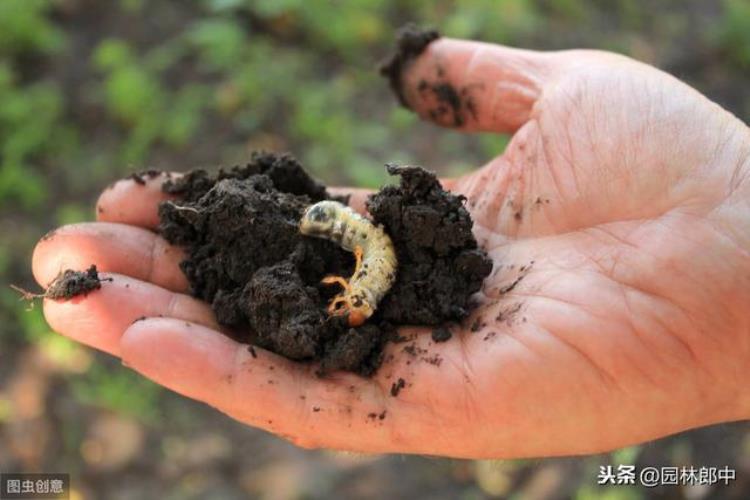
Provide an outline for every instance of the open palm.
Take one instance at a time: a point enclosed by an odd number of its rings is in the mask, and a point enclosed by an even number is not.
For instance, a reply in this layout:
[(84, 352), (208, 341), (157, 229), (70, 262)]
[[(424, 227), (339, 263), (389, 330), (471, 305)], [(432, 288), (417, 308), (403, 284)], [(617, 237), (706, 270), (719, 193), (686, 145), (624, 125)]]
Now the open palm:
[[(737, 119), (679, 81), (648, 66), (614, 54), (590, 51), (540, 53), (442, 38), (432, 44), (403, 74), (405, 100), (425, 118), (465, 129), (516, 133), (504, 154), (476, 172), (445, 184), (465, 196), (475, 221), (475, 234), (496, 264), (479, 297), (480, 305), (446, 343), (434, 343), (420, 328), (403, 329), (410, 342), (388, 345), (384, 365), (371, 380), (340, 372), (318, 379), (313, 367), (297, 364), (256, 348), (255, 354), (221, 334), (209, 306), (186, 295), (187, 283), (178, 266), (182, 253), (151, 231), (157, 224), (156, 204), (165, 199), (158, 177), (143, 186), (124, 180), (102, 194), (98, 206), (99, 222), (63, 227), (41, 241), (34, 253), (34, 273), (40, 284), (46, 284), (62, 269), (97, 265), (116, 279), (94, 294), (67, 302), (45, 301), (45, 316), (57, 331), (122, 358), (127, 365), (166, 386), (207, 403), (248, 424), (266, 429), (303, 446), (382, 452), (391, 451), (470, 457), (544, 456), (602, 451), (706, 424), (750, 417), (750, 140), (750, 131)], [(448, 109), (431, 88), (449, 83), (463, 101)], [(363, 193), (357, 192), (352, 204), (362, 208)]]

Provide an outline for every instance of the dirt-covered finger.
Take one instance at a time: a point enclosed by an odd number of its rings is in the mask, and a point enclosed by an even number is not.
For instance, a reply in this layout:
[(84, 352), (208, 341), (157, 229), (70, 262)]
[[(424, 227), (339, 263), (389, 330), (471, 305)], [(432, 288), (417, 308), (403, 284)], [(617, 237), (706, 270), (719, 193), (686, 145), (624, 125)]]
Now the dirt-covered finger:
[(156, 228), (159, 222), (158, 211), (158, 206), (160, 202), (174, 198), (174, 196), (164, 192), (161, 186), (166, 180), (178, 178), (181, 174), (168, 172), (146, 171), (115, 182), (103, 191), (98, 200), (96, 206), (97, 220), (104, 222), (117, 222), (152, 229)]
[(188, 287), (187, 281), (178, 264), (183, 260), (183, 250), (169, 244), (161, 237), (148, 230), (123, 224), (105, 223), (80, 223), (59, 228), (49, 233), (37, 244), (32, 257), (33, 273), (38, 283), (45, 287), (62, 271), (67, 269), (82, 270), (95, 263), (100, 271), (112, 272), (127, 275), (137, 279), (150, 282), (173, 291), (184, 292)]
[(368, 189), (345, 187), (329, 187), (328, 192), (335, 196), (343, 196), (348, 197), (347, 203), (356, 211), (362, 213), (366, 213), (366, 203), (367, 197), (373, 193), (373, 191)]
[[(328, 187), (328, 192), (335, 196), (343, 196), (348, 197), (348, 205), (358, 212), (364, 214), (367, 212), (366, 206), (367, 198), (376, 192), (369, 189), (346, 187), (337, 187)], [(451, 190), (455, 183), (456, 179), (450, 178), (440, 178), (439, 180), (444, 189)]]
[(119, 354), (120, 337), (132, 323), (149, 317), (169, 317), (181, 322), (189, 322), (204, 325), (211, 328), (219, 329), (210, 307), (205, 303), (187, 295), (173, 292), (149, 283), (118, 274), (100, 273), (101, 287), (84, 295), (79, 295), (66, 300), (44, 299), (44, 314), (48, 323), (53, 330), (84, 344), (115, 355)]
[(555, 53), (546, 53), (511, 48), (492, 44), (445, 38), (439, 38), (429, 43), (418, 55), (401, 63), (397, 77), (389, 76), (403, 103), (413, 109), (422, 117), (443, 126), (468, 130), (503, 132), (512, 132), (528, 121), (535, 103), (541, 94), (543, 87), (559, 74), (559, 61)]

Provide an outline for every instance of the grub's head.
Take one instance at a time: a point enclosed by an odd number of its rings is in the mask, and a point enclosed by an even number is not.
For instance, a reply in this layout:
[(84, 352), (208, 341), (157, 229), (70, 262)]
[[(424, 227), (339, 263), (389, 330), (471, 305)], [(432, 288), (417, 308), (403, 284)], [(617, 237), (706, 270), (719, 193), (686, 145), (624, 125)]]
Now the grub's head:
[(345, 316), (347, 323), (350, 327), (354, 327), (361, 326), (373, 314), (374, 310), (370, 304), (362, 299), (359, 294), (352, 294), (345, 291), (339, 295), (329, 304), (328, 311), (331, 316)]
[(361, 326), (372, 315), (373, 311), (371, 307), (367, 304), (363, 304), (358, 307), (351, 307), (347, 309), (344, 313), (347, 319), (347, 323), (350, 327), (354, 327)]
[(353, 310), (348, 313), (347, 319), (347, 323), (350, 327), (354, 327), (361, 326), (366, 321), (367, 317), (363, 311), (359, 310)]
[(324, 200), (308, 207), (301, 219), (299, 229), (302, 234), (310, 236), (323, 237), (330, 235), (337, 220), (343, 205), (337, 202), (328, 200)]

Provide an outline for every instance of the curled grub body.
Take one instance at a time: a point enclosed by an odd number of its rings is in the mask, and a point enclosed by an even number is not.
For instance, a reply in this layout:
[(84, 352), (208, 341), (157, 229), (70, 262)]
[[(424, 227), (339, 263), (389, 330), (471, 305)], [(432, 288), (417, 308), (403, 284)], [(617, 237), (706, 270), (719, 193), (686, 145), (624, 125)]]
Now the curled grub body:
[(328, 276), (322, 281), (327, 284), (340, 284), (344, 290), (331, 301), (327, 312), (332, 315), (347, 315), (349, 326), (359, 326), (373, 314), (378, 304), (394, 283), (398, 265), (393, 243), (381, 226), (377, 226), (347, 206), (335, 201), (325, 200), (308, 207), (300, 222), (300, 231), (303, 235), (327, 239), (337, 244), (346, 250), (354, 253), (356, 260), (355, 271), (349, 280), (336, 276)]

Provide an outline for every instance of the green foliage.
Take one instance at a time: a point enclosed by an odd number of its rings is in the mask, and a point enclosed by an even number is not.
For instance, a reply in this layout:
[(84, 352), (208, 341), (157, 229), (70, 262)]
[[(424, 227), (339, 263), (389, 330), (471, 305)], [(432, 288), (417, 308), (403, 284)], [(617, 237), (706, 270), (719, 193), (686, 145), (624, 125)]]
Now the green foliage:
[(725, 10), (725, 14), (719, 30), (719, 36), (721, 44), (736, 63), (741, 64), (745, 69), (750, 68), (750, 1), (746, 0), (723, 0), (723, 6)]
[(10, 249), (6, 245), (0, 244), (0, 275), (5, 275), (10, 264), (11, 260)]
[(24, 86), (19, 85), (9, 65), (0, 62), (0, 140), (0, 205), (5, 204), (16, 203), (26, 208), (33, 208), (40, 205), (46, 194), (45, 180), (31, 168), (31, 162), (41, 154), (59, 151), (60, 144), (55, 141), (56, 134), (60, 133), (64, 127), (61, 123), (63, 102), (60, 93), (54, 83), (42, 82)]
[(641, 450), (641, 446), (631, 446), (616, 450), (611, 453), (612, 459), (612, 463), (619, 464), (634, 464), (636, 461)]
[(104, 83), (105, 105), (113, 117), (134, 128), (146, 122), (158, 120), (158, 112), (162, 110), (162, 103), (165, 96), (157, 76), (144, 67), (138, 64), (130, 48), (123, 40), (104, 40), (94, 54), (94, 65), (107, 75)]
[[(473, 38), (502, 43), (507, 43), (517, 36), (531, 32), (539, 27), (540, 18), (534, 3), (526, 0), (504, 0), (499, 2), (494, 0), (464, 0), (457, 2), (458, 9), (446, 11), (447, 16), (444, 20), (437, 17), (431, 22), (444, 28), (445, 32), (460, 38)], [(430, 10), (426, 10), (425, 15), (430, 17)]]
[(542, 3), (547, 8), (548, 8), (552, 16), (560, 16), (569, 21), (576, 22), (582, 22), (588, 19), (591, 12), (590, 6), (587, 3), (580, 0), (550, 0)]
[(56, 221), (58, 225), (63, 225), (84, 222), (92, 218), (92, 211), (91, 207), (79, 203), (67, 202), (59, 205), (59, 206), (56, 212)]
[(388, 33), (387, 25), (384, 23), (391, 5), (381, 0), (355, 0), (344, 2), (332, 2), (324, 0), (285, 0), (225, 1), (208, 1), (214, 9), (221, 11), (246, 11), (266, 22), (271, 30), (282, 33), (300, 32), (309, 43), (320, 50), (331, 49), (336, 50), (337, 54), (352, 61), (365, 52), (368, 44), (383, 39)]
[(124, 12), (131, 13), (135, 13), (141, 11), (146, 3), (147, 0), (119, 0), (120, 7)]
[(59, 28), (49, 19), (48, 15), (53, 5), (52, 0), (1, 0), (0, 5), (0, 56), (4, 55), (34, 52), (51, 53), (64, 49), (65, 38)]
[[(19, 293), (8, 286), (4, 286), (0, 288), (0, 343), (4, 348), (20, 341), (27, 341), (27, 334), (24, 326), (18, 319), (23, 315), (27, 306), (19, 297)], [(12, 256), (7, 245), (3, 244), (0, 247), (0, 253), (6, 261), (4, 265), (8, 266), (8, 261)]]
[(200, 125), (200, 115), (206, 104), (207, 89), (203, 85), (192, 83), (185, 84), (171, 91), (163, 83), (161, 73), (171, 66), (180, 53), (177, 47), (169, 45), (155, 49), (140, 59), (124, 40), (110, 39), (101, 42), (94, 52), (92, 59), (93, 65), (105, 76), (102, 95), (104, 104), (109, 114), (130, 132), (121, 149), (120, 159), (124, 164), (142, 163), (151, 147), (159, 140), (176, 147), (185, 145), (195, 134)]
[[(45, 320), (41, 308), (36, 304), (24, 304), (25, 306), (22, 313), (18, 315), (23, 326), (23, 330), (26, 336), (27, 340), (34, 342), (41, 341), (46, 335), (50, 333), (50, 329)], [(16, 296), (16, 300), (18, 300), (17, 295)]]
[(228, 19), (209, 19), (196, 22), (187, 30), (186, 39), (196, 49), (199, 59), (207, 70), (227, 70), (238, 64), (243, 59), (247, 42), (245, 33), (236, 21)]

